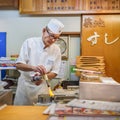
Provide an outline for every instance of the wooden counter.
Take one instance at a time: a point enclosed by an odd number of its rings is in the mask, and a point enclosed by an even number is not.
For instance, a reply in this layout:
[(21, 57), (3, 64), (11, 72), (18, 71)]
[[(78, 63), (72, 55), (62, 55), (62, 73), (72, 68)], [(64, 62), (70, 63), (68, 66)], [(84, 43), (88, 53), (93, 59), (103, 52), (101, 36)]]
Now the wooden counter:
[(0, 111), (0, 120), (46, 120), (48, 117), (48, 115), (43, 115), (42, 112), (48, 107), (46, 106), (8, 106), (6, 107), (1, 110)]

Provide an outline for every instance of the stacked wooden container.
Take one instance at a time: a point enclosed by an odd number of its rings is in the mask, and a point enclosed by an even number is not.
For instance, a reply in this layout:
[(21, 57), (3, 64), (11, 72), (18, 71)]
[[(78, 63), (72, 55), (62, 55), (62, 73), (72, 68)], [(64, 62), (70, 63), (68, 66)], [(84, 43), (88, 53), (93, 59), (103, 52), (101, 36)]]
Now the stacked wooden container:
[(76, 71), (76, 75), (81, 77), (83, 78), (82, 76), (86, 76), (85, 78), (96, 78), (98, 79), (97, 75), (98, 76), (105, 76), (105, 66), (104, 57), (102, 56), (77, 56), (76, 61), (76, 66), (77, 70)]

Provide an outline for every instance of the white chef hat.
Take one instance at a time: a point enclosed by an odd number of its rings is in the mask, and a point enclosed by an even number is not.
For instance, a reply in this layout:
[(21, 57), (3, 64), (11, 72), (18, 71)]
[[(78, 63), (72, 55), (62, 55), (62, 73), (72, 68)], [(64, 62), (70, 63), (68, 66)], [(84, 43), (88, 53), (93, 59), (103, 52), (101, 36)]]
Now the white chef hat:
[(53, 33), (54, 34), (61, 34), (62, 32), (62, 30), (64, 27), (63, 23), (56, 19), (51, 19), (48, 24), (47, 26)]

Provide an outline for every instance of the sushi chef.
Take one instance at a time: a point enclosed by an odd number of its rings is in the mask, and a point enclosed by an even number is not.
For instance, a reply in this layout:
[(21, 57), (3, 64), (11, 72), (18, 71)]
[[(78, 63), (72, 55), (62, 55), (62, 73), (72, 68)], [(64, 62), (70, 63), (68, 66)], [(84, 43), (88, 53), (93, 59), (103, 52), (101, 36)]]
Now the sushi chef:
[[(43, 94), (48, 94), (48, 88), (46, 84), (45, 80), (41, 79), (44, 74), (47, 74), (48, 78), (51, 79), (55, 78), (57, 75), (58, 74), (61, 62), (61, 54), (59, 46), (58, 47), (55, 43), (60, 36), (63, 30), (64, 26), (62, 22), (57, 19), (53, 18), (48, 23), (42, 30), (42, 36), (40, 37), (33, 37), (25, 40), (23, 44), (22, 45), (19, 56), (16, 63), (16, 67), (20, 72), (20, 76), (18, 80), (18, 84), (14, 101), (14, 105), (33, 105), (33, 103), (36, 103), (38, 99), (38, 95)], [(38, 77), (35, 76), (42, 76), (37, 78), (40, 78), (38, 79), (33, 79)]]

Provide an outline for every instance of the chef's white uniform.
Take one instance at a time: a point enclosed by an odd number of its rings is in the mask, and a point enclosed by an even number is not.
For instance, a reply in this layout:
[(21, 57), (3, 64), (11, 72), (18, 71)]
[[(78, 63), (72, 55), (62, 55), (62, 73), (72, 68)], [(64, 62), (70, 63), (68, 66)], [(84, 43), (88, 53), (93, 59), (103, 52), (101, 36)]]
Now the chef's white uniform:
[[(21, 48), (20, 54), (18, 59), (17, 62), (22, 63), (23, 63), (35, 66), (39, 65), (43, 65), (46, 69), (48, 73), (50, 71), (57, 74), (58, 74), (61, 62), (61, 54), (60, 49), (56, 44), (52, 44), (51, 46), (44, 49), (44, 45), (45, 46), (41, 38), (34, 37), (34, 38), (27, 39), (23, 44)], [(30, 72), (20, 71), (21, 74), (19, 78), (18, 83), (17, 89), (14, 102), (14, 105), (32, 105), (32, 104), (37, 102), (38, 96), (39, 94), (48, 93), (48, 89), (45, 81), (44, 81), (38, 86), (31, 82), (31, 76), (36, 73), (32, 72)]]

